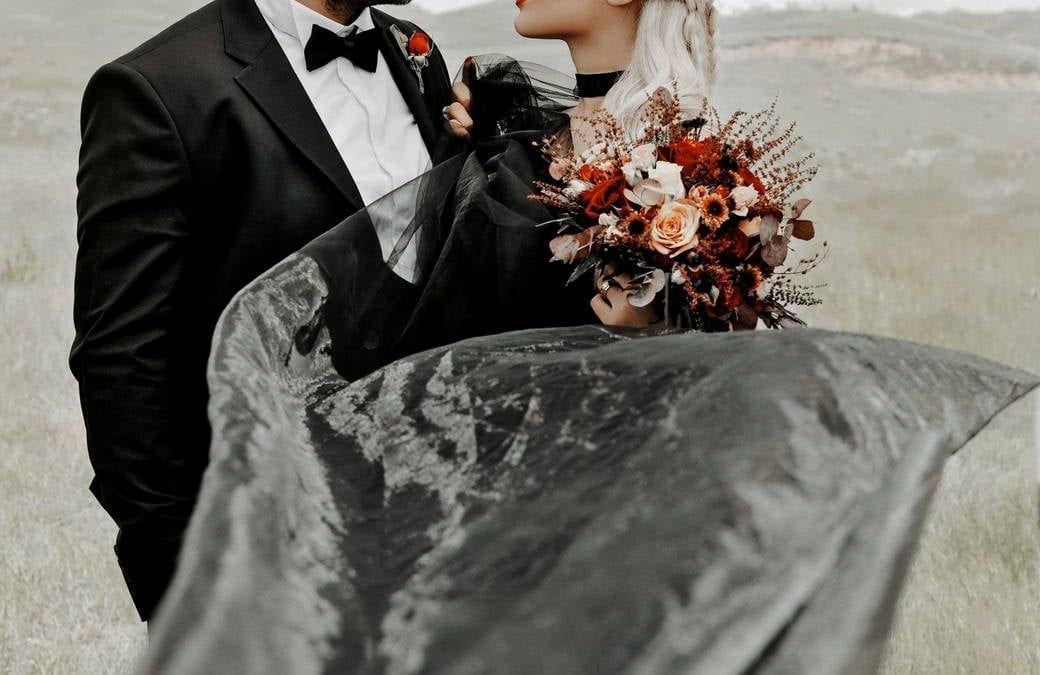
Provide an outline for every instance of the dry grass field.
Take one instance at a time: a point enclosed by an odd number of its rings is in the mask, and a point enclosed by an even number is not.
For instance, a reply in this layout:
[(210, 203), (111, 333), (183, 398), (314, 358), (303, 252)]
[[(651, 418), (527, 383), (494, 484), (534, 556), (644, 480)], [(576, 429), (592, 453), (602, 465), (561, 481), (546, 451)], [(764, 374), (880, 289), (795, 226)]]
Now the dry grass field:
[[(812, 214), (831, 245), (831, 254), (817, 275), (826, 304), (806, 316), (820, 327), (889, 335), (962, 349), (1040, 372), (1040, 190), (1040, 52), (1027, 37), (1038, 34), (1040, 15), (1026, 14), (978, 23), (959, 17), (892, 18), (863, 13), (785, 13), (727, 18), (722, 25), (722, 70), (716, 103), (724, 110), (762, 107), (778, 94), (784, 117), (796, 119), (823, 169), (808, 194), (816, 200)], [(0, 671), (14, 673), (117, 673), (131, 670), (145, 640), (112, 555), (113, 527), (87, 491), (89, 470), (74, 382), (67, 371), (75, 231), (75, 178), (79, 94), (92, 71), (196, 6), (192, 0), (98, 0), (88, 3), (0, 0), (4, 18), (0, 26), (0, 583)], [(1032, 443), (1036, 395), (1008, 411), (949, 462), (902, 598), (885, 673), (1040, 673), (1040, 543), (1037, 525), (1037, 466)], [(477, 13), (420, 18), (456, 64), (464, 53), (506, 52), (563, 66), (562, 49), (520, 43), (510, 36), (508, 2)]]

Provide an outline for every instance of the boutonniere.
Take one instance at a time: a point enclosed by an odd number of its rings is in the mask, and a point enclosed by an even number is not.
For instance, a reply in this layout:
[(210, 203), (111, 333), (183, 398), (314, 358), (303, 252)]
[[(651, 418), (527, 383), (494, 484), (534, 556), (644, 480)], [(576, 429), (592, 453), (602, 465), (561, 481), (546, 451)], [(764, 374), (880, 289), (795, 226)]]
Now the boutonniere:
[(429, 64), (429, 58), (433, 51), (433, 43), (431, 38), (426, 34), (420, 31), (415, 31), (409, 37), (394, 24), (391, 29), (401, 49), (406, 60), (416, 75), (418, 83), (420, 94), (424, 94), (424, 82), (422, 76), (423, 71)]

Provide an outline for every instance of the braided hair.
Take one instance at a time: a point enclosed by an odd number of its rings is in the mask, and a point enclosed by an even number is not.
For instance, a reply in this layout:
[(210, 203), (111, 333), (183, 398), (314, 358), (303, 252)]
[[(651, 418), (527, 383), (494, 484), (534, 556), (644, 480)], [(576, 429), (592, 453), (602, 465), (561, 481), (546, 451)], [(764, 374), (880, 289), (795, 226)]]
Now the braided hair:
[(713, 0), (642, 0), (633, 56), (628, 69), (607, 95), (604, 106), (619, 119), (632, 136), (640, 134), (641, 112), (651, 94), (661, 87), (671, 90), (676, 85), (680, 106), (691, 118), (701, 111), (703, 103), (715, 82), (717, 62), (715, 45), (716, 13)]

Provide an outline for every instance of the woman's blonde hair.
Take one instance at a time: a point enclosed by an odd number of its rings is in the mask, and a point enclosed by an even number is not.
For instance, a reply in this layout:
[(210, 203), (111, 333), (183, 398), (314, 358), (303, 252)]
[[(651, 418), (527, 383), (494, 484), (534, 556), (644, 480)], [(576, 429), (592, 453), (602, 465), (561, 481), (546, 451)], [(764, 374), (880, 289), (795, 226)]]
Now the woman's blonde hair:
[(715, 33), (716, 27), (716, 14), (713, 0), (641, 0), (635, 47), (628, 69), (606, 96), (604, 107), (618, 119), (630, 134), (637, 135), (642, 131), (642, 112), (651, 94), (661, 87), (671, 90), (676, 87), (682, 111), (693, 117), (702, 110), (704, 101), (714, 84), (716, 71)]

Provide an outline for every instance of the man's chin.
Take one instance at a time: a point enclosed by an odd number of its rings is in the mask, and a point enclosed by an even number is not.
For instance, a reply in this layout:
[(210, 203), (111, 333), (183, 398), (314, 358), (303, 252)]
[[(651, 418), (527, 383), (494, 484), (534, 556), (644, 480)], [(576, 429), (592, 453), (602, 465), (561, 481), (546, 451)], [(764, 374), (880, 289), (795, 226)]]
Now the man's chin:
[(366, 7), (378, 5), (404, 5), (409, 4), (412, 0), (325, 0), (325, 5), (328, 10), (335, 13), (344, 13), (348, 14)]

